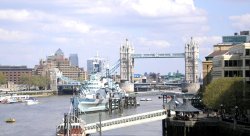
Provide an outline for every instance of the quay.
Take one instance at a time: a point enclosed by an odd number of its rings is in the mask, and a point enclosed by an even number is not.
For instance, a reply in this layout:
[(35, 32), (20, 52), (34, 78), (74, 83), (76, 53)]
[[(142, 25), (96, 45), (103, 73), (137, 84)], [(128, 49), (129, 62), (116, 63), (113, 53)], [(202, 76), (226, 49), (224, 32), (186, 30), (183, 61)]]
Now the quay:
[(223, 121), (216, 117), (206, 117), (204, 113), (195, 118), (191, 118), (188, 120), (176, 120), (175, 117), (167, 117), (167, 112), (164, 110), (156, 110), (158, 111), (154, 111), (133, 115), (119, 118), (107, 120), (102, 121), (88, 124), (85, 125), (84, 128), (86, 136), (89, 136), (90, 134), (99, 133), (110, 130), (124, 127), (136, 125), (145, 123), (149, 123), (153, 121), (162, 120), (162, 136), (223, 136), (221, 135), (230, 136), (249, 136), (250, 134), (250, 129), (246, 126), (242, 125), (238, 125), (234, 126), (235, 124)]
[(51, 90), (38, 90), (36, 91), (5, 91), (0, 93), (0, 95), (10, 94), (25, 95), (31, 95), (35, 97), (39, 97), (42, 96), (40, 97), (44, 96), (48, 96), (53, 95), (57, 93), (57, 91)]
[(250, 136), (250, 130), (249, 126), (232, 123), (224, 121), (216, 117), (208, 117), (202, 116), (205, 114), (201, 114), (202, 117), (198, 117), (193, 119), (187, 120), (176, 120), (173, 118), (169, 118), (162, 120), (162, 136), (224, 136), (222, 135), (229, 136)]

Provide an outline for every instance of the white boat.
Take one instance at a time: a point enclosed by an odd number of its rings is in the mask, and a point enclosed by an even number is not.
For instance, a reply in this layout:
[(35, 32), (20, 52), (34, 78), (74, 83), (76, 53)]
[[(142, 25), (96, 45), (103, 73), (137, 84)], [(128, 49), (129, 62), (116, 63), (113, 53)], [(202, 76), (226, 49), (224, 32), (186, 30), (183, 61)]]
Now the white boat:
[(23, 102), (28, 99), (29, 99), (29, 95), (20, 95), (13, 94), (9, 95), (1, 96), (0, 99), (1, 103), (7, 104), (5, 103), (9, 104), (21, 102)]
[(32, 97), (28, 98), (30, 99), (25, 100), (26, 105), (31, 105), (38, 104), (40, 102), (38, 100)]
[(152, 101), (152, 99), (150, 98), (141, 98), (140, 101)]
[(5, 101), (7, 97), (6, 95), (0, 95), (0, 101), (1, 103)]

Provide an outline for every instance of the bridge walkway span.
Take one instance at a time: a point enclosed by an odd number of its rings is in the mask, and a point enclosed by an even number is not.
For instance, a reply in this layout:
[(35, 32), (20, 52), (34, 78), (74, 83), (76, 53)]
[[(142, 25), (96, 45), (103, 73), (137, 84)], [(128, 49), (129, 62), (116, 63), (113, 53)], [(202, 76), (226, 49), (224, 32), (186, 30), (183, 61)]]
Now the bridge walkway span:
[(101, 127), (100, 126), (100, 122), (93, 123), (87, 124), (84, 126), (85, 132), (86, 134), (90, 134), (99, 132), (101, 128), (101, 131), (105, 131), (115, 129), (129, 126), (136, 125), (144, 123), (153, 122), (153, 121), (162, 120), (167, 118), (167, 114), (166, 110), (159, 110), (155, 111), (147, 112), (143, 113), (129, 116), (113, 119), (109, 120), (101, 121)]

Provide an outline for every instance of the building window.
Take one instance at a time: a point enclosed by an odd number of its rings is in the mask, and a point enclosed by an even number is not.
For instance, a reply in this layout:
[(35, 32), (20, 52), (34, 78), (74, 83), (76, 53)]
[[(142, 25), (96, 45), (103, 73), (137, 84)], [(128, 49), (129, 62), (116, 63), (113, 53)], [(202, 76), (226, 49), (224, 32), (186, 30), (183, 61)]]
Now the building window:
[(241, 67), (242, 65), (242, 60), (227, 60), (223, 61), (225, 62), (225, 67)]
[(245, 76), (248, 77), (250, 77), (250, 70), (246, 70), (245, 72)]
[(224, 71), (224, 77), (242, 77), (243, 76), (242, 71)]
[(248, 59), (246, 59), (245, 62), (245, 66), (250, 66), (250, 60)]
[(229, 65), (229, 61), (227, 60), (225, 60), (225, 67), (228, 67)]
[(250, 55), (250, 49), (246, 49), (246, 55)]
[(228, 71), (224, 71), (224, 77), (229, 77), (229, 72)]

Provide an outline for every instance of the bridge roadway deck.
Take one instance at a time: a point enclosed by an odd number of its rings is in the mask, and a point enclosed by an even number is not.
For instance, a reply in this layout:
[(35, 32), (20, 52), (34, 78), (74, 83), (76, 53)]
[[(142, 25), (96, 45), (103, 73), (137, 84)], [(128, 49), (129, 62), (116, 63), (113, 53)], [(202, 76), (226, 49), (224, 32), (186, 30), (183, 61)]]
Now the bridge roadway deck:
[[(160, 120), (166, 119), (167, 118), (167, 114), (165, 110), (156, 110), (158, 111), (153, 111), (139, 114), (123, 117), (109, 120), (101, 121), (101, 131), (105, 131), (118, 128), (130, 126), (145, 123)], [(95, 123), (86, 124), (84, 127), (85, 129), (85, 133), (88, 134), (96, 133), (100, 131), (100, 122), (97, 122)]]
[(132, 54), (132, 57), (135, 58), (185, 58), (185, 53), (147, 53), (143, 54)]

